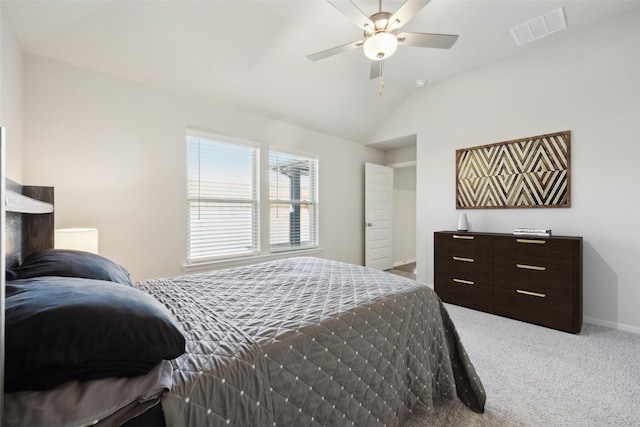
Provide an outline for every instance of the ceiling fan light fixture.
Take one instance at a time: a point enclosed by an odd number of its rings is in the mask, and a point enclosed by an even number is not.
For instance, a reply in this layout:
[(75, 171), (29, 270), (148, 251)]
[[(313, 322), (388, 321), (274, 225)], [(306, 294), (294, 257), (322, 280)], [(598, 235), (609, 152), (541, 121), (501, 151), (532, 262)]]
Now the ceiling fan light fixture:
[(397, 50), (398, 41), (395, 35), (382, 31), (381, 31), (366, 39), (363, 47), (366, 57), (372, 60), (378, 60), (385, 59), (391, 56)]

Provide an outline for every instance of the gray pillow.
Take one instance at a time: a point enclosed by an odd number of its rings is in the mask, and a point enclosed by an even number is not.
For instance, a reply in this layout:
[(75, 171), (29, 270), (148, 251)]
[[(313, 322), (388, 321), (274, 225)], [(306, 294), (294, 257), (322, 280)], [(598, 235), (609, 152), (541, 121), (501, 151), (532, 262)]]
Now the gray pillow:
[(108, 281), (133, 286), (129, 273), (125, 268), (106, 258), (96, 254), (81, 251), (57, 249), (48, 249), (30, 255), (19, 267), (7, 269), (6, 274), (6, 280), (14, 280), (45, 276), (75, 277)]
[(161, 361), (176, 358), (185, 351), (185, 339), (179, 325), (169, 310), (152, 296), (135, 288), (98, 280), (52, 276), (44, 276), (6, 282), (5, 319), (5, 389), (10, 392), (22, 390), (42, 390), (54, 387), (67, 381), (144, 375)]

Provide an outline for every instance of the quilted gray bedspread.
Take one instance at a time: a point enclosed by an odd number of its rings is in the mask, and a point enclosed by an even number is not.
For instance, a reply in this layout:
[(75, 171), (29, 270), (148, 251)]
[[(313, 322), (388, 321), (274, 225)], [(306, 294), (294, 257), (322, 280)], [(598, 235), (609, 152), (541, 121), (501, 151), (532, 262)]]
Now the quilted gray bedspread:
[(201, 274), (139, 282), (135, 286), (152, 294), (169, 308), (182, 325), (187, 337), (187, 353), (172, 361), (174, 370), (173, 389), (161, 401), (168, 427), (197, 426), (397, 426), (409, 415), (430, 413), (435, 399), (458, 397), (474, 411), (484, 411), (485, 391), (444, 307), (431, 288), (406, 278), (354, 265), (314, 258), (291, 258), (256, 265)]

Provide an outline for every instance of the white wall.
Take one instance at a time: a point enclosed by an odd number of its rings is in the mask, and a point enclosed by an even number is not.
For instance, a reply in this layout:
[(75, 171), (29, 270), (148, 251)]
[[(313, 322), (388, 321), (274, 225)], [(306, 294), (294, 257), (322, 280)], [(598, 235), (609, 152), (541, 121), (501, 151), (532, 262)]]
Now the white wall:
[(9, 16), (5, 9), (4, 3), (0, 2), (0, 126), (5, 127), (7, 145), (6, 150), (7, 157), (6, 166), (6, 175), (15, 181), (22, 182), (22, 169), (23, 107), (23, 82), (22, 78), (23, 68), (23, 60), (21, 51)]
[(417, 154), (416, 146), (414, 145), (412, 146), (404, 147), (387, 151), (385, 153), (385, 165), (391, 165), (406, 164), (411, 162), (415, 163)]
[[(510, 233), (514, 227), (550, 227), (556, 235), (584, 236), (584, 320), (640, 332), (640, 283), (637, 265), (640, 254), (640, 229), (635, 223), (640, 216), (639, 166), (640, 148), (640, 11), (550, 43), (544, 43), (538, 48), (420, 92), (410, 99), (381, 127), (374, 140), (387, 140), (399, 135), (417, 134), (418, 259), (427, 261), (418, 265), (418, 279), (433, 283), (433, 231), (455, 228), (459, 212), (467, 212), (472, 230)], [(456, 211), (455, 206), (455, 150), (563, 130), (571, 130), (571, 209), (509, 209)]]
[(24, 173), (27, 180), (38, 185), (51, 185), (56, 187), (56, 227), (95, 227), (99, 229), (100, 253), (124, 265), (136, 280), (183, 274), (182, 266), (186, 257), (186, 169), (184, 128), (191, 127), (320, 155), (320, 240), (323, 257), (359, 264), (363, 263), (363, 192), (364, 162), (383, 163), (384, 153), (349, 141), (321, 134), (220, 105), (193, 100), (77, 67), (25, 54), (25, 98)]

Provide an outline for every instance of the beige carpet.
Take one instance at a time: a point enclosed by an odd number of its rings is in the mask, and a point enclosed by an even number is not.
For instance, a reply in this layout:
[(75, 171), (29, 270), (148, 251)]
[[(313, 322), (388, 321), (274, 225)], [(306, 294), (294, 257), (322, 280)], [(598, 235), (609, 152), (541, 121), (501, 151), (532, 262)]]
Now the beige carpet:
[(585, 323), (580, 334), (574, 335), (447, 304), (448, 309), (487, 392), (486, 412), (477, 415), (458, 401), (439, 402), (435, 414), (408, 419), (403, 427), (445, 426), (487, 426), (491, 427), (516, 426), (640, 426), (640, 335), (615, 330)]

